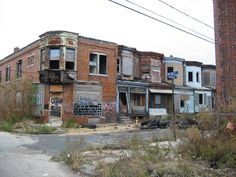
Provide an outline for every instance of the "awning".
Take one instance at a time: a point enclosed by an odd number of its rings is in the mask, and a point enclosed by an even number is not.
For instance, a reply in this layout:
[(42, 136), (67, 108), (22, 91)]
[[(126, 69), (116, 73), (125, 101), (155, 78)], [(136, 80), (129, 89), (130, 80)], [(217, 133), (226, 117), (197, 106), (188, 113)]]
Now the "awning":
[(159, 93), (172, 94), (172, 90), (156, 89), (149, 89), (151, 93)]

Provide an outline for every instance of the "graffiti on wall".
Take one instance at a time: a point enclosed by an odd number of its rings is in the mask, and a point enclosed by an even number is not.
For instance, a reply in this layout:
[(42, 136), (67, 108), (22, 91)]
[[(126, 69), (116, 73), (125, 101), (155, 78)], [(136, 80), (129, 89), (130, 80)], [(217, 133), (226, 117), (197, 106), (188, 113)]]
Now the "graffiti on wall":
[(116, 103), (115, 102), (113, 103), (103, 103), (102, 108), (102, 115), (105, 117), (112, 117), (116, 116)]
[(52, 116), (61, 117), (61, 111), (62, 103), (62, 99), (60, 98), (54, 97), (52, 98), (51, 99), (50, 114)]

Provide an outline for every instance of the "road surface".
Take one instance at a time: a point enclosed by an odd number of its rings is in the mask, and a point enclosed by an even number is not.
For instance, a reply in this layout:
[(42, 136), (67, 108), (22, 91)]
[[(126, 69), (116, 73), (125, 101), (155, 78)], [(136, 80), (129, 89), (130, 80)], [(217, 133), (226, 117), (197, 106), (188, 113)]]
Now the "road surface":
[(120, 143), (122, 140), (132, 138), (130, 137), (137, 136), (146, 139), (152, 138), (154, 136), (160, 138), (171, 136), (170, 130), (166, 129), (156, 129), (156, 130), (114, 133), (82, 135), (55, 134), (49, 135), (24, 135), (2, 132), (0, 132), (0, 177), (64, 177), (79, 177), (79, 174), (74, 174), (67, 166), (62, 163), (54, 162), (50, 160), (53, 155), (60, 154), (67, 146), (69, 144), (76, 141), (82, 141), (84, 146), (95, 144), (107, 144)]

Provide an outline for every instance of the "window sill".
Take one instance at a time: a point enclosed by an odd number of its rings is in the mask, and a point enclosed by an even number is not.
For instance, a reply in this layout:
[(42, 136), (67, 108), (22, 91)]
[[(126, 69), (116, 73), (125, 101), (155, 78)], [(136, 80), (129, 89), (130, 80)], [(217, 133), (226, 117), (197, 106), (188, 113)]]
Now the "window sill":
[(33, 64), (29, 65), (25, 66), (27, 67), (33, 67), (35, 65)]
[(104, 74), (97, 74), (89, 73), (90, 76), (95, 76), (104, 77), (108, 77), (108, 75)]

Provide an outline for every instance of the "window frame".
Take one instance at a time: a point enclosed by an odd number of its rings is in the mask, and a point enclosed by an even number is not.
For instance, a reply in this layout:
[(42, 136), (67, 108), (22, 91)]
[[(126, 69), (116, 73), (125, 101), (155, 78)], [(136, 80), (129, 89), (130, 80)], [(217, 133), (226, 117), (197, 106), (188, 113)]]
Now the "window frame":
[[(76, 49), (74, 48), (66, 47), (65, 50), (65, 63), (64, 67), (65, 65), (65, 70), (75, 70), (76, 66), (75, 67), (76, 55)], [(68, 53), (66, 52), (69, 50), (74, 51), (74, 56), (73, 61), (67, 58)], [(68, 62), (73, 63), (73, 69), (67, 69), (67, 64)]]
[(203, 105), (204, 103), (204, 94), (200, 93), (198, 94), (199, 96), (199, 100), (198, 101), (199, 105)]
[(40, 70), (44, 70), (45, 69), (45, 65), (46, 53), (46, 49), (44, 48), (43, 47), (40, 51)]
[(32, 55), (28, 56), (27, 61), (27, 66), (30, 67), (30, 66), (34, 66), (34, 60), (35, 58), (33, 53)]
[[(167, 77), (166, 75), (167, 79), (168, 80), (172, 80), (172, 79), (168, 77), (168, 73), (174, 72), (174, 67), (172, 66), (168, 66), (167, 69)], [(171, 70), (173, 71), (170, 71)]]
[(121, 74), (121, 58), (119, 56), (117, 59), (117, 74)]
[(196, 72), (196, 82), (200, 83), (200, 73), (198, 72)]
[(5, 80), (6, 82), (10, 82), (11, 78), (11, 73), (10, 75), (11, 71), (11, 66), (7, 65), (6, 67), (6, 71)]
[[(193, 72), (192, 71), (188, 71), (188, 82), (193, 82)], [(191, 77), (190, 76), (191, 73)], [(191, 78), (191, 80), (189, 79)]]
[(161, 105), (161, 95), (157, 94), (155, 94), (154, 101), (155, 105)]
[(180, 100), (180, 108), (184, 108), (185, 106), (185, 100)]
[[(57, 70), (60, 69), (60, 65), (61, 51), (61, 47), (50, 47), (49, 50), (49, 69), (53, 69)], [(54, 58), (54, 56), (52, 59), (52, 53), (51, 52), (52, 50), (56, 50), (56, 48), (59, 52), (59, 56), (58, 56)], [(53, 64), (54, 68), (52, 68), (52, 62), (57, 62), (55, 61), (59, 62), (55, 65), (57, 66), (58, 64), (58, 67), (55, 67)]]
[[(89, 56), (89, 75), (107, 76), (108, 76), (108, 56), (106, 54), (102, 53), (95, 52), (91, 52)], [(101, 68), (100, 64), (101, 62), (101, 56), (105, 56), (106, 57), (105, 60), (105, 73), (102, 73), (100, 72)], [(91, 55), (96, 55), (96, 61), (91, 61), (92, 57), (91, 59)], [(95, 71), (97, 72), (91, 72), (91, 67), (95, 67)]]
[(22, 74), (23, 64), (22, 60), (18, 60), (16, 63), (16, 79), (21, 79), (22, 78)]

